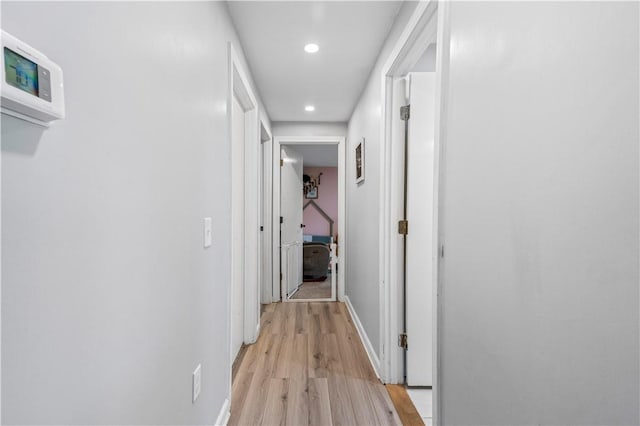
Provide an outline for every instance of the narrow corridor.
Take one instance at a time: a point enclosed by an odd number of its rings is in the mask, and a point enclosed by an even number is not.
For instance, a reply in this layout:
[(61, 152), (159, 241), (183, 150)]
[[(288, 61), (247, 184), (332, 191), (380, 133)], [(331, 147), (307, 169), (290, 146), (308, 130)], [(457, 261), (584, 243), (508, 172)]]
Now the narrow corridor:
[(346, 307), (343, 303), (332, 302), (300, 303), (278, 303), (267, 305), (262, 315), (260, 337), (256, 344), (246, 347), (241, 353), (237, 367), (234, 371), (230, 425), (308, 425), (348, 424), (353, 425), (385, 425), (402, 424), (385, 388), (376, 377)]

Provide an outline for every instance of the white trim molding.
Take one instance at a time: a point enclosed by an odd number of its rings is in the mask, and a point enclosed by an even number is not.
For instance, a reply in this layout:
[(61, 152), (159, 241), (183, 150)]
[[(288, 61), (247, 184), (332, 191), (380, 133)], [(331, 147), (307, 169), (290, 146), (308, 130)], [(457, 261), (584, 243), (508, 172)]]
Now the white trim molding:
[(441, 375), (441, 354), (440, 349), (442, 308), (439, 297), (444, 285), (444, 276), (440, 273), (443, 269), (444, 258), (440, 256), (441, 250), (444, 245), (444, 235), (441, 221), (443, 217), (442, 210), (444, 195), (441, 189), (445, 178), (444, 162), (446, 143), (446, 124), (448, 109), (449, 68), (450, 58), (450, 5), (446, 1), (438, 7), (438, 18), (437, 38), (438, 48), (436, 60), (436, 98), (434, 152), (434, 203), (433, 228), (435, 237), (433, 242), (434, 246), (434, 253), (437, 257), (432, 279), (433, 284), (433, 311), (434, 315), (433, 352), (433, 403), (432, 413), (434, 425), (441, 424), (441, 390), (442, 386)]
[[(227, 306), (229, 317), (227, 347), (229, 351), (229, 395), (228, 399), (230, 404), (232, 390), (232, 367), (235, 355), (231, 347), (233, 314), (232, 309), (232, 287), (235, 280), (234, 271), (234, 244), (243, 244), (243, 278), (243, 322), (242, 326), (243, 342), (249, 344), (257, 342), (260, 326), (260, 287), (259, 276), (260, 257), (259, 242), (260, 211), (259, 186), (260, 182), (259, 169), (261, 138), (261, 117), (263, 113), (259, 109), (259, 104), (251, 86), (247, 71), (240, 60), (232, 43), (228, 42), (228, 84), (227, 107), (228, 142), (231, 147), (233, 143), (233, 103), (235, 98), (241, 106), (245, 114), (244, 145), (244, 165), (239, 173), (243, 176), (244, 216), (231, 218), (231, 235), (230, 248), (232, 259), (229, 266), (231, 270)], [(232, 189), (236, 171), (232, 167), (231, 179)]]
[(344, 301), (347, 307), (348, 311), (357, 330), (366, 352), (370, 362), (378, 378), (381, 379), (381, 367), (379, 358), (376, 354), (372, 344), (348, 296), (344, 296)]
[(260, 222), (262, 232), (260, 234), (260, 252), (259, 257), (260, 261), (259, 270), (260, 300), (261, 304), (267, 304), (273, 302), (271, 293), (273, 285), (272, 280), (273, 276), (272, 271), (272, 241), (273, 237), (272, 226), (272, 184), (272, 148), (273, 140), (271, 130), (265, 117), (260, 118), (260, 135), (261, 143), (259, 160), (260, 162), (259, 176), (260, 182), (260, 201), (261, 205), (260, 212)]
[(229, 420), (230, 416), (230, 400), (226, 397), (221, 408), (218, 416), (215, 422), (215, 426), (226, 426)]
[[(260, 131), (260, 123), (257, 100), (252, 90), (247, 74), (239, 60), (233, 45), (229, 42), (230, 85), (229, 104), (235, 96), (245, 112), (244, 177), (244, 218), (232, 218), (232, 228), (236, 230), (239, 219), (244, 229), (244, 242), (232, 234), (232, 240), (236, 240), (244, 245), (244, 255), (243, 259), (244, 267), (244, 291), (243, 342), (247, 344), (254, 343), (257, 339), (255, 332), (259, 319), (260, 306), (259, 301), (259, 249), (258, 245), (259, 239), (259, 180), (258, 171), (259, 167)], [(229, 129), (230, 143), (233, 143), (232, 128), (230, 124)], [(229, 117), (233, 114), (233, 107), (228, 105)]]

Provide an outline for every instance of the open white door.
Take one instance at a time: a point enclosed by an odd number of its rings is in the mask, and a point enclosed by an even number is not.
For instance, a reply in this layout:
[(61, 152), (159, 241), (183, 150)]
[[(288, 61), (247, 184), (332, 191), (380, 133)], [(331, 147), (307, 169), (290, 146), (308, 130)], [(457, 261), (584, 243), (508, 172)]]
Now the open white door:
[(281, 228), (281, 244), (282, 300), (286, 300), (296, 291), (303, 281), (303, 231), (302, 227), (303, 221), (303, 156), (290, 147), (282, 146), (281, 151), (281, 186), (280, 197), (281, 201), (280, 210), (282, 219)]
[(233, 360), (243, 344), (244, 310), (244, 286), (245, 274), (244, 251), (245, 233), (244, 170), (245, 153), (244, 149), (245, 139), (245, 112), (235, 95), (232, 102), (233, 113), (232, 117), (233, 121), (232, 158), (232, 169), (234, 174), (232, 178), (232, 224), (234, 237), (231, 242), (232, 250), (232, 269), (231, 310), (232, 314), (231, 325), (231, 351)]
[(261, 172), (262, 180), (261, 203), (261, 245), (262, 249), (261, 258), (261, 304), (267, 304), (273, 302), (272, 287), (272, 259), (273, 255), (272, 250), (272, 199), (273, 195), (272, 188), (273, 183), (272, 174), (272, 141), (270, 135), (266, 135), (265, 139), (261, 145)]
[(408, 386), (433, 386), (433, 320), (432, 297), (434, 262), (437, 260), (433, 252), (433, 240), (436, 236), (433, 229), (434, 197), (434, 147), (436, 83), (435, 73), (409, 73), (410, 97), (410, 115), (408, 133), (408, 147), (407, 218), (409, 225), (409, 231), (407, 237), (406, 301), (407, 317), (407, 355), (406, 378)]

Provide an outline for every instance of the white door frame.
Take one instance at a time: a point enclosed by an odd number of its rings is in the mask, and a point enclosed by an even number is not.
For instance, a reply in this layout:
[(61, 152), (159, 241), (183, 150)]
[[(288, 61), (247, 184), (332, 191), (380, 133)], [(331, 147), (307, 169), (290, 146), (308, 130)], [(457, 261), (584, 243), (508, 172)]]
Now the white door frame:
[(273, 219), (272, 223), (273, 241), (272, 249), (273, 257), (272, 269), (273, 273), (272, 301), (274, 302), (282, 300), (280, 292), (280, 240), (279, 236), (280, 224), (280, 150), (282, 145), (300, 145), (304, 144), (315, 145), (337, 145), (338, 151), (338, 245), (339, 254), (338, 261), (339, 266), (338, 273), (337, 300), (344, 301), (345, 291), (345, 283), (344, 278), (345, 274), (346, 232), (346, 182), (345, 178), (346, 168), (346, 138), (341, 136), (275, 136), (273, 146), (273, 205)]
[[(243, 288), (244, 292), (243, 337), (243, 342), (248, 344), (256, 342), (259, 332), (259, 313), (260, 309), (259, 298), (258, 266), (259, 262), (259, 189), (258, 162), (260, 146), (260, 125), (258, 105), (245, 71), (232, 44), (228, 42), (228, 76), (229, 80), (227, 97), (228, 137), (228, 143), (233, 144), (233, 102), (235, 97), (245, 111), (245, 125), (244, 166), (242, 172), (244, 176), (244, 201), (245, 213), (243, 218), (231, 217), (231, 242), (244, 243), (244, 271)], [(231, 368), (234, 360), (231, 348), (232, 318), (232, 304), (233, 262), (233, 250), (231, 250), (230, 275), (227, 304), (229, 313), (228, 335), (227, 346), (229, 350), (229, 401), (231, 397)], [(240, 236), (238, 229), (244, 229), (244, 242)], [(233, 180), (234, 171), (230, 173)]]
[[(401, 239), (397, 238), (397, 227), (403, 200), (403, 180), (402, 169), (398, 167), (397, 159), (402, 157), (403, 144), (393, 140), (392, 121), (393, 80), (407, 74), (430, 44), (437, 43), (436, 76), (436, 91), (434, 183), (434, 230), (433, 253), (440, 253), (443, 237), (440, 231), (439, 216), (442, 194), (439, 188), (443, 173), (439, 165), (443, 164), (446, 105), (446, 92), (448, 85), (449, 45), (449, 3), (430, 0), (418, 4), (405, 29), (399, 38), (382, 70), (381, 76), (382, 110), (381, 142), (380, 233), (380, 315), (381, 321), (380, 342), (382, 380), (386, 383), (401, 383), (403, 379), (403, 364), (402, 349), (397, 346), (398, 335), (401, 331), (402, 303), (402, 289), (397, 283), (402, 282), (402, 250)], [(440, 371), (439, 340), (441, 311), (438, 296), (443, 283), (439, 271), (441, 266), (436, 261), (433, 276), (434, 331), (433, 336), (433, 424), (439, 424), (440, 402)]]
[[(2, 331), (1, 320), (2, 316), (1, 312), (2, 300), (1, 293), (2, 295), (2, 266), (2, 262), (1, 243), (0, 246), (0, 367), (2, 364), (2, 348), (2, 336), (1, 329)], [(2, 234), (1, 225), (2, 207), (2, 189), (1, 191), (2, 185), (1, 179), (2, 173), (2, 150), (0, 150), (0, 237)], [(1, 393), (2, 373), (2, 368), (0, 368), (0, 426), (2, 423), (2, 397)]]
[(261, 215), (262, 237), (259, 256), (260, 261), (259, 270), (260, 298), (260, 304), (266, 304), (271, 303), (272, 275), (272, 250), (271, 252), (273, 234), (272, 231), (272, 184), (272, 163), (273, 147), (272, 134), (267, 122), (265, 119), (260, 119), (260, 125), (261, 155), (259, 156), (260, 166), (260, 183), (262, 204)]

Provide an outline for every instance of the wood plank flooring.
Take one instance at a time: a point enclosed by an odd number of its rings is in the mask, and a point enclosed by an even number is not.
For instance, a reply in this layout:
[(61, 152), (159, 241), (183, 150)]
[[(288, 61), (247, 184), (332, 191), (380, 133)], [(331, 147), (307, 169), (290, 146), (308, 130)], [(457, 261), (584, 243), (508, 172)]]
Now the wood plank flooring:
[(338, 302), (291, 303), (267, 304), (262, 315), (260, 337), (256, 343), (246, 348), (233, 380), (230, 425), (401, 425), (401, 421), (385, 388), (376, 377), (345, 305)]
[(401, 420), (404, 426), (424, 426), (424, 423), (414, 404), (411, 400), (404, 385), (398, 385), (388, 384), (386, 387)]

